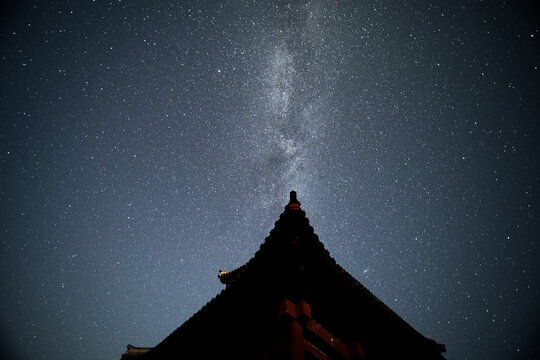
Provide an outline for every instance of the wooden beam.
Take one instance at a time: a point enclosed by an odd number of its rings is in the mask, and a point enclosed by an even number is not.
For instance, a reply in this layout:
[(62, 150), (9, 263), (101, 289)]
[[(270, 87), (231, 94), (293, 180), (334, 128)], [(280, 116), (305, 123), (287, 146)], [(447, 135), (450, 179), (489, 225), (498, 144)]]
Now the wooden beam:
[(303, 329), (297, 320), (292, 320), (290, 327), (289, 340), (290, 360), (305, 360), (304, 340)]

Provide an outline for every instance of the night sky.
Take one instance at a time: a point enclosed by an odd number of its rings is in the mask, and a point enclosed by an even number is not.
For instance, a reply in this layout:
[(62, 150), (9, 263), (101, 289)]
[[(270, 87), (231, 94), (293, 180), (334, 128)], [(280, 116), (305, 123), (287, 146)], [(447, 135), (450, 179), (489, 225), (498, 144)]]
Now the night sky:
[(538, 209), (540, 184), (540, 17), (533, 7), (518, 1), (445, 1), (433, 6), (426, 1), (216, 1), (199, 1), (30, 1), (1, 9), (0, 60), (0, 271), (1, 351), (11, 359), (119, 359), (127, 344), (153, 347), (224, 288), (217, 278), (218, 269), (232, 270), (250, 259), (268, 234), (288, 201), (288, 192), (295, 189), (313, 228), (336, 261), (422, 334), (447, 345), (447, 359), (531, 359), (540, 356), (540, 226)]

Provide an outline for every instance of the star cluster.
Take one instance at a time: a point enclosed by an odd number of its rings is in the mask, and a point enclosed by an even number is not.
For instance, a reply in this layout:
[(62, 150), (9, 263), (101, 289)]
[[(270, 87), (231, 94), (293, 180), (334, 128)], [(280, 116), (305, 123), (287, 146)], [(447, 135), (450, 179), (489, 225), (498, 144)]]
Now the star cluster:
[(455, 1), (436, 4), (384, 1), (259, 1), (169, 2), (87, 0), (83, 1), (29, 1), (1, 8), (0, 59), (0, 122), (1, 346), (12, 359), (119, 359), (126, 345), (154, 346), (223, 289), (217, 278), (218, 269), (230, 270), (245, 263), (258, 249), (288, 200), (288, 192), (295, 189), (313, 227), (336, 261), (422, 334), (447, 345), (447, 359), (530, 359), (538, 355), (540, 281), (538, 201), (539, 179), (540, 22), (528, 2)]

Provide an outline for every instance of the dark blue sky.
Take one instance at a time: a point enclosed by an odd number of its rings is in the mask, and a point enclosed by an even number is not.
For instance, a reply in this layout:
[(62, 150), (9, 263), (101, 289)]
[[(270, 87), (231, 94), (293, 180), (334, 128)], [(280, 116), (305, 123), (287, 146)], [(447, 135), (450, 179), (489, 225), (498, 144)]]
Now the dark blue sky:
[(0, 122), (1, 346), (14, 359), (118, 359), (127, 345), (154, 346), (221, 290), (217, 269), (232, 269), (248, 261), (268, 235), (288, 199), (288, 191), (295, 189), (313, 227), (336, 261), (421, 333), (447, 345), (447, 359), (531, 359), (539, 356), (540, 289), (538, 197), (539, 185), (540, 23), (537, 10), (526, 2), (452, 1), (442, 5), (397, 1), (264, 1), (166, 2), (162, 1), (34, 1), (2, 8), (0, 43)]

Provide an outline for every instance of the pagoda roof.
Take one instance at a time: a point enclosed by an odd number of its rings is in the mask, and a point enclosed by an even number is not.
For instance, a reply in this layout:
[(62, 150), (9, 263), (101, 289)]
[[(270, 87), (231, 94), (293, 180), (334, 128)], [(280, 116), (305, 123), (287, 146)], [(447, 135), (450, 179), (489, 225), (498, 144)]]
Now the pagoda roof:
[(129, 345), (128, 343), (126, 352), (122, 355), (121, 360), (136, 360), (141, 359), (142, 356), (152, 349), (151, 347), (137, 347), (130, 344)]
[[(182, 348), (187, 349), (200, 336), (219, 338), (219, 346), (226, 347), (238, 336), (251, 336), (243, 328), (260, 326), (244, 312), (257, 312), (265, 307), (261, 304), (271, 303), (278, 294), (294, 300), (306, 299), (311, 305), (314, 318), (339, 338), (346, 341), (357, 341), (364, 349), (367, 359), (383, 359), (391, 356), (411, 354), (418, 359), (444, 359), (440, 353), (446, 351), (443, 345), (423, 336), (381, 301), (334, 260), (316, 235), (298, 201), (295, 192), (291, 192), (291, 198), (273, 229), (252, 258), (244, 265), (232, 271), (220, 271), (218, 277), (226, 286), (221, 292), (154, 348), (145, 354), (144, 359), (171, 358)], [(266, 315), (260, 315), (261, 322), (268, 321)]]

